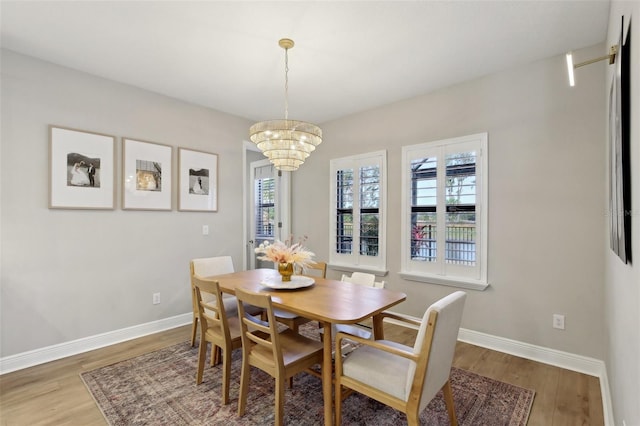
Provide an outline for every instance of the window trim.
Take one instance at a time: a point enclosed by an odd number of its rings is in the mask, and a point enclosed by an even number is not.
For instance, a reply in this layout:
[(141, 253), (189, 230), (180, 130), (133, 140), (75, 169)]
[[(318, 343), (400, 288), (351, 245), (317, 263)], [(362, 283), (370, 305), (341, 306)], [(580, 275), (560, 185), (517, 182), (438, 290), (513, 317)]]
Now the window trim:
[[(401, 230), (401, 270), (398, 275), (407, 280), (478, 290), (485, 290), (489, 285), (488, 276), (488, 133), (485, 132), (402, 147), (401, 167), (402, 171)], [(464, 148), (459, 151), (455, 147), (462, 147), (466, 145), (476, 145), (479, 151), (476, 164), (476, 185), (478, 193), (475, 206), (476, 213), (479, 217), (476, 226), (480, 229), (476, 255), (478, 262), (476, 277), (472, 277), (425, 271), (426, 268), (415, 268), (420, 265), (411, 260), (410, 239), (411, 215), (411, 173), (411, 161), (416, 152), (439, 151), (438, 159), (451, 152), (462, 152)]]
[[(387, 150), (381, 150), (373, 152), (344, 157), (330, 160), (330, 184), (329, 225), (330, 229), (329, 248), (329, 267), (336, 270), (351, 271), (364, 271), (373, 273), (379, 276), (387, 275), (387, 231)], [(378, 240), (378, 256), (359, 255), (359, 248), (354, 249), (352, 253), (347, 255), (337, 253), (335, 249), (337, 225), (336, 213), (337, 207), (337, 187), (336, 174), (339, 169), (354, 168), (354, 181), (359, 180), (359, 168), (368, 165), (380, 165), (380, 194), (378, 212), (378, 227), (379, 231)], [(354, 195), (354, 207), (358, 203), (358, 213), (360, 212), (359, 203), (359, 196)], [(354, 209), (353, 217), (357, 216)]]

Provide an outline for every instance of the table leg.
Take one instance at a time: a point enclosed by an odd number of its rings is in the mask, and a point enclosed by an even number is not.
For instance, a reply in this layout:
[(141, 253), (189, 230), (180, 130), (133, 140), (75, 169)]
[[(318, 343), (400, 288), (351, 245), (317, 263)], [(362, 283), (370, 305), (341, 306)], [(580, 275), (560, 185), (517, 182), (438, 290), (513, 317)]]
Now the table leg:
[(323, 325), (324, 329), (323, 331), (324, 335), (323, 340), (324, 347), (322, 373), (323, 398), (324, 402), (324, 422), (325, 426), (330, 426), (334, 424), (333, 403), (332, 392), (333, 388), (332, 379), (333, 379), (332, 368), (332, 330), (331, 323), (325, 322)]
[(384, 335), (383, 318), (381, 315), (377, 315), (373, 316), (373, 327), (374, 339), (377, 340), (382, 340), (384, 339)]

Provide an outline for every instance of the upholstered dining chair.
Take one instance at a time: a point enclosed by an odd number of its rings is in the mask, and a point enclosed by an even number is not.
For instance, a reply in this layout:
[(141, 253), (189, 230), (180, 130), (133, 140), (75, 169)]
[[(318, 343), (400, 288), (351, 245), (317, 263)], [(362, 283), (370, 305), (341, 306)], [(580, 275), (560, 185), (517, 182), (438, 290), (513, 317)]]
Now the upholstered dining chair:
[[(376, 282), (374, 274), (358, 272), (353, 272), (351, 276), (343, 274), (341, 281), (377, 288), (384, 288), (385, 284), (385, 281)], [(332, 330), (334, 337), (339, 332), (347, 333), (367, 339), (371, 339), (372, 335), (371, 331), (357, 325), (345, 324), (334, 324)]]
[(353, 272), (351, 276), (344, 274), (342, 276), (341, 281), (346, 282), (364, 285), (377, 288), (384, 288), (385, 281), (377, 282), (375, 280), (375, 276), (374, 274), (359, 272)]
[[(275, 426), (282, 425), (284, 412), (285, 380), (290, 379), (295, 375), (303, 371), (318, 375), (318, 373), (309, 369), (316, 364), (322, 365), (323, 357), (323, 346), (321, 342), (307, 338), (288, 328), (279, 334), (270, 295), (266, 294), (255, 293), (237, 287), (236, 292), (242, 336), (242, 361), (240, 391), (238, 407), (238, 415), (243, 417), (245, 410), (252, 366), (260, 369), (275, 378)], [(263, 309), (266, 314), (267, 322), (261, 320), (248, 314), (245, 307), (250, 305)], [(265, 333), (266, 337), (259, 333)]]
[(214, 280), (204, 280), (192, 274), (192, 282), (198, 307), (198, 315), (200, 323), (200, 338), (196, 382), (197, 386), (202, 383), (204, 366), (208, 344), (212, 343), (212, 353), (210, 365), (214, 365), (214, 353), (218, 353), (217, 349), (221, 348), (223, 378), (222, 379), (222, 400), (225, 405), (229, 403), (229, 389), (231, 369), (231, 354), (234, 349), (238, 349), (242, 347), (241, 329), (237, 315), (228, 316), (222, 294), (218, 282)]
[[(297, 315), (289, 312), (278, 309), (274, 309), (275, 315), (277, 321), (285, 325), (294, 331), (298, 333), (299, 326), (310, 321), (309, 319)], [(317, 262), (308, 266), (302, 271), (302, 275), (311, 276), (319, 276), (326, 279), (326, 272), (327, 266), (326, 262)]]
[[(341, 425), (341, 407), (343, 396), (343, 388), (354, 390), (406, 414), (409, 426), (419, 425), (419, 415), (438, 392), (442, 388), (451, 425), (457, 425), (451, 386), (449, 378), (466, 295), (465, 291), (457, 291), (433, 303), (425, 312), (413, 347), (385, 340), (369, 340), (340, 333), (336, 337), (335, 392), (336, 425)], [(341, 341), (344, 337), (362, 344), (343, 359), (341, 353)], [(414, 325), (418, 322), (389, 313), (382, 313), (383, 316)]]

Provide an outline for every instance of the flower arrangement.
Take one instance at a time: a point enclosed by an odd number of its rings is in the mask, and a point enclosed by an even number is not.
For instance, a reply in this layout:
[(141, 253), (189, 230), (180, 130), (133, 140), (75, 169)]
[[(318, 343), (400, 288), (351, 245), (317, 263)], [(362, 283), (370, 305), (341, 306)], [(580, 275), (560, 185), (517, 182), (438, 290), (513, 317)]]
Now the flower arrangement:
[(307, 237), (301, 238), (298, 243), (293, 244), (293, 236), (283, 242), (278, 240), (271, 244), (267, 241), (260, 244), (260, 246), (255, 249), (255, 252), (260, 255), (257, 259), (271, 261), (280, 264), (280, 263), (291, 264), (304, 268), (312, 263), (313, 263), (312, 258), (315, 254), (304, 247), (303, 244)]

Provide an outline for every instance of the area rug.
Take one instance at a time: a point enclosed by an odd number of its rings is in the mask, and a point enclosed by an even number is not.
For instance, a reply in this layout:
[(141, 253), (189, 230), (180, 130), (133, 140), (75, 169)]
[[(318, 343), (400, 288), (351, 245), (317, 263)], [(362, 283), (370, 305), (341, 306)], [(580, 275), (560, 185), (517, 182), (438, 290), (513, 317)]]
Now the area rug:
[[(221, 366), (205, 367), (203, 384), (196, 386), (197, 350), (185, 342), (108, 366), (80, 374), (82, 379), (110, 425), (266, 425), (274, 423), (274, 380), (258, 369), (252, 369), (246, 414), (242, 417), (237, 417), (237, 410), (241, 357), (241, 350), (234, 351), (233, 355), (229, 405), (221, 405)], [(526, 426), (534, 396), (533, 391), (481, 376), (461, 369), (453, 368), (451, 378), (458, 423), (465, 426)], [(322, 425), (324, 418), (321, 379), (302, 372), (294, 380), (294, 387), (286, 389), (284, 425)], [(393, 425), (406, 424), (406, 415), (361, 395), (354, 393), (343, 401), (343, 425)], [(421, 425), (450, 425), (441, 391), (420, 415)]]

